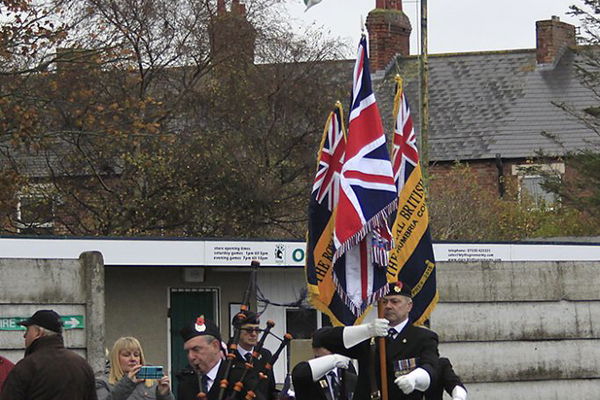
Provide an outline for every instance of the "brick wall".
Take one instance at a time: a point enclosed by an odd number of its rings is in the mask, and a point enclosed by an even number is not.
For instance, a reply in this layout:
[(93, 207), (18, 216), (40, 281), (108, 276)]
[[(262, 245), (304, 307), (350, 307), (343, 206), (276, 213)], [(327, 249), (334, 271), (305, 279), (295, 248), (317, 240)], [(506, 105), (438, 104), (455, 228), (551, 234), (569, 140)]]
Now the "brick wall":
[(551, 20), (536, 21), (536, 55), (538, 64), (553, 64), (567, 46), (576, 46), (575, 26), (560, 21), (558, 17), (553, 16)]
[(382, 0), (380, 4), (389, 8), (377, 8), (371, 11), (367, 18), (366, 24), (369, 35), (369, 54), (371, 66), (371, 72), (375, 72), (379, 70), (383, 70), (386, 66), (397, 54), (406, 55), (410, 55), (410, 36), (412, 28), (409, 19), (402, 11), (400, 0), (394, 3), (393, 0)]

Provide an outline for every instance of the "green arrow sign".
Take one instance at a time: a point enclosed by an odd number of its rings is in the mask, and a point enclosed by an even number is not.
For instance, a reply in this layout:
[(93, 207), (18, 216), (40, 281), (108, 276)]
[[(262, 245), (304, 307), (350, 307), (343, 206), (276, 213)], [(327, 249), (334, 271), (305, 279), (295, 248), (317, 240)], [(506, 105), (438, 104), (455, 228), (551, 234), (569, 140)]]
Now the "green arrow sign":
[[(27, 329), (23, 326), (17, 324), (24, 320), (28, 319), (28, 317), (0, 317), (0, 331), (14, 331), (25, 330)], [(60, 316), (63, 323), (63, 329), (67, 330), (70, 329), (84, 329), (84, 316), (80, 315), (71, 315), (69, 316)]]

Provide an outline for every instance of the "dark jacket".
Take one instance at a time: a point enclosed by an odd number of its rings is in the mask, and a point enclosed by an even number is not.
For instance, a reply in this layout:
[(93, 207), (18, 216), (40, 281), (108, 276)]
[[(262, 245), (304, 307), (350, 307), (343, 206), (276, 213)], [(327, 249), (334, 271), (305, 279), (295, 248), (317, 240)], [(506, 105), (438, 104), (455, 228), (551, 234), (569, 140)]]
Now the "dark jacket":
[[(177, 400), (197, 400), (197, 395), (200, 391), (200, 387), (198, 376), (192, 368), (187, 368), (176, 375), (179, 382), (177, 393)], [(238, 382), (242, 375), (244, 370), (244, 364), (234, 359), (228, 380), (229, 384), (224, 395), (223, 400), (233, 399), (233, 385)], [(207, 400), (217, 400), (220, 389), (220, 381), (224, 378), (227, 362), (223, 360), (220, 366), (215, 380), (212, 385), (210, 390), (207, 395)], [(244, 387), (241, 392), (241, 396), (237, 396), (238, 399), (244, 399), (246, 392), (249, 388), (256, 388), (258, 381), (255, 371), (247, 374), (244, 380)], [(260, 393), (256, 393), (256, 400), (265, 400), (264, 396)]]
[(7, 377), (0, 395), (0, 400), (97, 400), (94, 376), (93, 372), (87, 361), (72, 351), (65, 349), (62, 336), (44, 336), (37, 339), (28, 347), (25, 353), (25, 358), (18, 362)]
[[(271, 352), (267, 349), (263, 348), (260, 352), (259, 359), (254, 361), (254, 369), (256, 373), (262, 372), (266, 374), (268, 378), (267, 382), (264, 382), (259, 385), (260, 391), (264, 398), (268, 400), (277, 398), (278, 392), (276, 389), (275, 378), (272, 369), (266, 370), (265, 372), (265, 364), (271, 360), (272, 356)], [(242, 364), (246, 361), (242, 357), (240, 353), (236, 351), (236, 360)]]
[[(394, 382), (395, 378), (393, 362), (413, 358), (418, 358), (418, 367), (422, 368), (428, 372), (433, 382), (435, 379), (439, 356), (438, 349), (438, 337), (436, 333), (428, 329), (407, 324), (395, 339), (386, 339), (386, 359), (389, 399), (400, 400), (422, 400), (423, 392), (415, 391), (406, 396)], [(370, 340), (366, 340), (349, 349), (345, 348), (343, 344), (343, 327), (336, 327), (322, 335), (323, 346), (333, 352), (357, 359), (359, 364), (358, 385), (354, 396), (354, 400), (369, 400), (371, 389), (370, 371), (375, 372), (377, 382), (380, 382), (379, 353), (377, 344), (375, 355), (375, 365), (371, 363)]]
[(333, 399), (326, 376), (315, 382), (312, 378), (312, 371), (308, 362), (304, 361), (296, 365), (292, 372), (292, 378), (296, 400), (350, 400), (355, 390), (357, 381), (357, 376), (354, 368), (351, 363), (348, 369), (344, 369), (338, 368), (337, 373), (341, 380), (342, 389), (339, 399)]
[(426, 400), (442, 400), (444, 389), (451, 396), (455, 386), (460, 386), (466, 389), (458, 375), (454, 371), (449, 359), (445, 358), (439, 358), (439, 363), (436, 380), (431, 383), (430, 387), (426, 392)]

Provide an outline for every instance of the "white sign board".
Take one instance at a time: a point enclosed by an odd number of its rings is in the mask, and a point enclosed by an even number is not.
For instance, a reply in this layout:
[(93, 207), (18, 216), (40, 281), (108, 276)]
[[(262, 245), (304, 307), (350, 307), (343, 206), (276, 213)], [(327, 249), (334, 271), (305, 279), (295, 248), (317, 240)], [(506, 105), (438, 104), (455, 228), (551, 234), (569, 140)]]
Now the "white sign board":
[[(59, 258), (74, 259), (86, 251), (98, 251), (102, 253), (105, 265), (120, 266), (176, 266), (249, 267), (252, 260), (260, 261), (262, 267), (303, 267), (305, 263), (305, 243), (301, 241), (225, 241), (174, 239), (125, 239), (25, 238), (0, 238), (0, 258), (37, 258), (48, 259)], [(600, 244), (534, 243), (502, 244), (468, 243), (433, 243), (436, 262), (521, 261), (600, 261)]]

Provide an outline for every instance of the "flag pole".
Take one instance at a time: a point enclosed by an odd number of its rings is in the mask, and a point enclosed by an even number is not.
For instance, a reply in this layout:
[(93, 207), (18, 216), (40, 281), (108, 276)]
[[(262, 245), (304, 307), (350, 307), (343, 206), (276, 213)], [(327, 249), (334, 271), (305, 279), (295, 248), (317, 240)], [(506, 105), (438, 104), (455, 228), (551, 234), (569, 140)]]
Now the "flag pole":
[[(386, 349), (385, 336), (377, 338), (379, 346), (380, 373), (381, 379), (381, 400), (388, 400), (388, 389), (387, 372), (386, 353)], [(377, 301), (378, 318), (384, 318), (384, 308), (381, 299)]]

